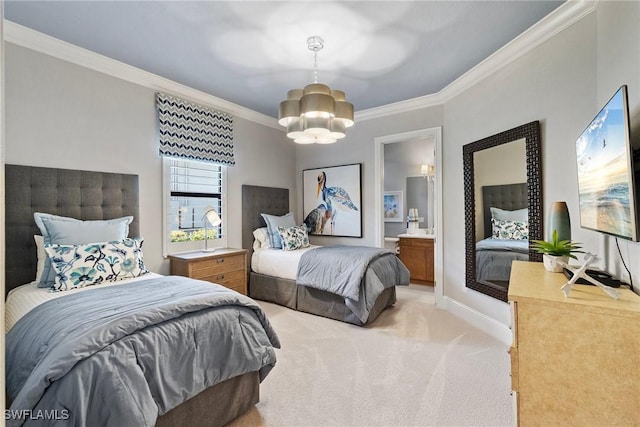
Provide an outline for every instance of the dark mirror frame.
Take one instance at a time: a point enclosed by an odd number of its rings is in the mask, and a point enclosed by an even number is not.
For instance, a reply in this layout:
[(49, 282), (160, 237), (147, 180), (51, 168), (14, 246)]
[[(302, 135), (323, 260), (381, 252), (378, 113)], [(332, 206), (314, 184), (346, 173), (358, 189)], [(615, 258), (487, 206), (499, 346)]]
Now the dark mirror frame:
[(542, 180), (540, 126), (539, 121), (534, 121), (463, 146), (463, 163), (465, 206), (465, 257), (466, 287), (503, 301), (507, 303), (507, 290), (487, 282), (480, 282), (476, 280), (476, 256), (475, 252), (476, 240), (475, 201), (474, 156), (475, 152), (522, 139), (525, 138), (526, 154), (529, 236), (529, 261), (541, 261), (542, 257), (531, 248), (531, 241), (543, 239), (542, 202)]

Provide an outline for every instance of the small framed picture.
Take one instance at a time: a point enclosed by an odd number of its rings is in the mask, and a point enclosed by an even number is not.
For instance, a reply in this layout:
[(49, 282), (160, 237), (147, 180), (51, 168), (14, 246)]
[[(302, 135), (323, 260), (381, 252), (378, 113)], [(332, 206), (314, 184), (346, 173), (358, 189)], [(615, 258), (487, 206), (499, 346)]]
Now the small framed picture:
[(384, 218), (384, 222), (403, 222), (404, 218), (403, 205), (403, 191), (385, 191), (383, 200)]

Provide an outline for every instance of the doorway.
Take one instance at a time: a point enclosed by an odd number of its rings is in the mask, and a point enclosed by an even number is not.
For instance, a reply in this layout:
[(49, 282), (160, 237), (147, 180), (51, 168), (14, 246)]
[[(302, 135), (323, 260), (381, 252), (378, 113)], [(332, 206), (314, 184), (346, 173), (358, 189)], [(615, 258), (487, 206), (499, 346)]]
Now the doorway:
[[(376, 246), (385, 247), (385, 228), (392, 234), (406, 230), (406, 218), (409, 213), (405, 209), (405, 201), (403, 200), (402, 216), (401, 221), (385, 221), (384, 204), (385, 182), (385, 151), (392, 153), (402, 152), (403, 145), (412, 151), (418, 145), (423, 144), (425, 152), (419, 159), (426, 159), (428, 165), (431, 158), (435, 170), (431, 184), (432, 191), (429, 197), (433, 207), (432, 212), (434, 216), (430, 219), (426, 215), (423, 223), (428, 228), (433, 226), (435, 235), (434, 278), (434, 293), (436, 305), (444, 303), (443, 274), (442, 205), (441, 201), (442, 187), (442, 173), (440, 165), (442, 164), (441, 127), (437, 127), (396, 134), (383, 136), (375, 138), (375, 200), (377, 208), (375, 212), (376, 230)], [(414, 160), (410, 170), (406, 172), (406, 177), (419, 176), (424, 172), (420, 169), (421, 164)], [(401, 197), (405, 198), (403, 190)], [(411, 209), (414, 206), (406, 206)]]

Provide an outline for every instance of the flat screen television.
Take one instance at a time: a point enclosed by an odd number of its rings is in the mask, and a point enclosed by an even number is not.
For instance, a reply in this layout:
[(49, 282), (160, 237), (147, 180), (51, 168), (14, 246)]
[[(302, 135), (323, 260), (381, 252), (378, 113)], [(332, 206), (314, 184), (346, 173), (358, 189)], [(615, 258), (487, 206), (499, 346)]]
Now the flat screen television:
[(638, 242), (638, 227), (637, 198), (633, 158), (633, 149), (631, 143), (627, 92), (627, 88), (624, 84), (604, 106), (579, 137), (576, 142), (580, 219), (581, 227)]

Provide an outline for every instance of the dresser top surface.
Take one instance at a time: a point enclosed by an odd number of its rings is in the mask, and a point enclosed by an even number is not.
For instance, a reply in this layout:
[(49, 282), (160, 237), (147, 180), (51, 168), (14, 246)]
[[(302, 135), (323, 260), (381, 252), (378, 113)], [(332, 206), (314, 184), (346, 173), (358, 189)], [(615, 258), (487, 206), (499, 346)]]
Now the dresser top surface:
[(225, 248), (218, 248), (214, 251), (208, 252), (202, 251), (194, 251), (171, 254), (168, 255), (168, 258), (178, 259), (187, 261), (192, 260), (198, 260), (202, 259), (213, 258), (230, 255), (243, 254), (247, 252), (247, 249)]
[(622, 315), (640, 318), (640, 296), (625, 288), (618, 288), (620, 295), (619, 299), (614, 299), (605, 294), (599, 287), (588, 285), (573, 285), (568, 297), (564, 296), (561, 287), (569, 280), (561, 273), (554, 273), (546, 271), (541, 262), (513, 261), (508, 294), (509, 301), (522, 302), (526, 301), (534, 303), (554, 305), (561, 304), (565, 307), (579, 309), (587, 306), (603, 310), (613, 310)]

